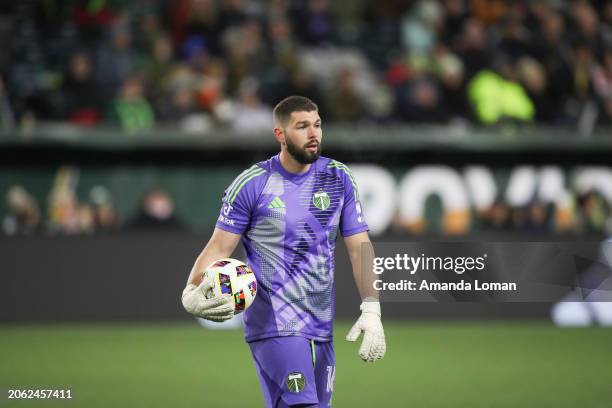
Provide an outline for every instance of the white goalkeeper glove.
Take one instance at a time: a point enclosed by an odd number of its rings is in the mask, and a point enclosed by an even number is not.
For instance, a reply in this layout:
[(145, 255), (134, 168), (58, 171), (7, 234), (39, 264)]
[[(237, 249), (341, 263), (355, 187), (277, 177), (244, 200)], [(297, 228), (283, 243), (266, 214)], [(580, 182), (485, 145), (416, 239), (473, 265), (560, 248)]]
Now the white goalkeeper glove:
[(353, 342), (357, 340), (362, 331), (364, 332), (363, 340), (358, 353), (362, 360), (369, 362), (380, 360), (384, 357), (386, 350), (386, 345), (384, 332), (381, 320), (381, 314), (380, 303), (377, 301), (365, 301), (361, 303), (360, 309), (362, 313), (360, 317), (347, 334), (346, 340)]
[(182, 303), (186, 311), (198, 317), (217, 322), (221, 322), (230, 319), (234, 314), (234, 300), (230, 297), (207, 298), (207, 295), (215, 285), (212, 277), (208, 276), (197, 287), (194, 283), (189, 283), (184, 290), (182, 294)]

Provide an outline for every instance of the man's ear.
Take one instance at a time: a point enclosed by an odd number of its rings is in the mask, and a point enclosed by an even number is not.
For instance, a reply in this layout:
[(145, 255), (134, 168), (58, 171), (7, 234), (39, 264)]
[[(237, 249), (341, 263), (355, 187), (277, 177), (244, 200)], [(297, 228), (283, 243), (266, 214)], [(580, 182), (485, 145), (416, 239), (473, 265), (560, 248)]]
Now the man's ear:
[(273, 130), (275, 138), (281, 145), (285, 145), (285, 137), (283, 129), (276, 127)]

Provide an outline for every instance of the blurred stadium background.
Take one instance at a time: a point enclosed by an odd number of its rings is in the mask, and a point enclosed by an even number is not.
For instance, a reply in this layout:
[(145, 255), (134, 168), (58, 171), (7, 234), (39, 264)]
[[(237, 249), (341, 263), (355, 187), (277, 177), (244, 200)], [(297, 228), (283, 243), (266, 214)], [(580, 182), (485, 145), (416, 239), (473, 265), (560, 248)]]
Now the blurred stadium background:
[[(239, 331), (202, 328), (182, 310), (179, 298), (189, 270), (216, 222), (222, 191), (242, 169), (277, 152), (271, 133), (271, 109), (279, 99), (294, 94), (306, 95), (319, 104), (324, 125), (324, 154), (350, 164), (357, 179), (374, 241), (453, 240), (520, 241), (578, 240), (599, 243), (612, 233), (612, 1), (368, 0), (28, 0), (0, 4), (0, 274), (0, 388), (73, 388), (73, 406), (259, 406), (263, 403), (248, 350)], [(557, 328), (551, 323), (549, 303), (475, 304), (383, 304), (389, 350), (384, 362), (365, 366), (343, 337), (360, 304), (340, 243), (336, 277), (337, 355), (335, 406), (457, 406), (609, 407), (612, 400), (612, 330), (599, 327)], [(578, 306), (579, 326), (598, 326), (607, 321), (588, 307)], [(26, 406), (1, 395), (0, 406)], [(45, 406), (63, 406), (66, 402), (48, 401)]]

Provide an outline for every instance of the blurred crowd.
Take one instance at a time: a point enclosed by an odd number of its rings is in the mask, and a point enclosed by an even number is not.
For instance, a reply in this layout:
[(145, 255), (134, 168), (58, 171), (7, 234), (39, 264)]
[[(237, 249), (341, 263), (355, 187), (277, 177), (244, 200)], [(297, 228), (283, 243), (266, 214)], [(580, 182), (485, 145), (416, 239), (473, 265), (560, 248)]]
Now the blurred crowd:
[(280, 98), (298, 93), (316, 100), (327, 122), (428, 123), (470, 122), (490, 125), (506, 122), (577, 125), (586, 130), (612, 123), (612, 1), (558, 0), (521, 1), (491, 0), (368, 1), (292, 0), (50, 0), (40, 1), (1, 2), (0, 9), (0, 41), (5, 47), (0, 56), (0, 130), (29, 125), (38, 121), (66, 121), (88, 127), (110, 122), (133, 134), (159, 126), (177, 126), (187, 132), (205, 133), (218, 126), (226, 126), (248, 135), (271, 127), (271, 108)]
[(112, 203), (107, 189), (101, 186), (94, 187), (89, 194), (89, 200), (80, 202), (73, 193), (66, 189), (55, 189), (49, 194), (47, 211), (43, 211), (38, 201), (23, 185), (15, 185), (6, 190), (5, 201), (7, 209), (2, 225), (3, 233), (7, 235), (29, 235), (45, 232), (53, 235), (62, 234), (88, 234), (96, 232), (108, 232), (116, 230), (120, 224), (119, 218)]
[(157, 186), (146, 191), (139, 202), (135, 213), (127, 219), (119, 215), (108, 189), (100, 185), (93, 187), (85, 200), (80, 200), (74, 192), (69, 189), (55, 187), (49, 195), (46, 203), (41, 203), (23, 186), (18, 184), (11, 187), (6, 191), (5, 202), (7, 210), (1, 226), (3, 234), (13, 236), (42, 234), (53, 235), (86, 235), (124, 231), (178, 231), (186, 229), (184, 224), (177, 218), (172, 197), (164, 188)]
[[(21, 185), (14, 185), (7, 190), (5, 196), (6, 213), (0, 233), (13, 236), (38, 234), (59, 235), (78, 235), (98, 233), (111, 233), (121, 231), (185, 231), (189, 229), (176, 214), (174, 200), (166, 189), (156, 186), (145, 191), (133, 215), (127, 217), (119, 215), (108, 189), (100, 185), (92, 187), (85, 200), (79, 200), (74, 191), (57, 183), (50, 193), (46, 203), (41, 203)], [(489, 232), (529, 234), (536, 236), (556, 235), (607, 236), (612, 235), (612, 206), (597, 190), (572, 195), (571, 206), (563, 208), (535, 199), (527, 205), (519, 207), (509, 205), (505, 200), (499, 199), (483, 211), (473, 211), (470, 223), (463, 228), (448, 228), (441, 225), (430, 227), (425, 230), (416, 230), (405, 224), (396, 216), (391, 229), (396, 232), (407, 232), (419, 235), (424, 233), (462, 235), (472, 232)]]
[(586, 235), (612, 235), (612, 207), (603, 195), (596, 191), (588, 191), (580, 194), (575, 194), (572, 198), (572, 204), (567, 208), (561, 208), (552, 203), (545, 203), (536, 199), (532, 200), (528, 205), (517, 207), (509, 205), (501, 199), (496, 200), (492, 205), (478, 216), (480, 226), (485, 230), (508, 232), (543, 234), (550, 233), (570, 233)]

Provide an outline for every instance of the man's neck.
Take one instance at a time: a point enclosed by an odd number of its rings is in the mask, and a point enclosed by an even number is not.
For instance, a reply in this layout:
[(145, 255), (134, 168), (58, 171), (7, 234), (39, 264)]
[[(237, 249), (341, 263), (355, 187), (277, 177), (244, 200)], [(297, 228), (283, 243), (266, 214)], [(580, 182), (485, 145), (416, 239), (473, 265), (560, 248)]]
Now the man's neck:
[(280, 162), (284, 169), (291, 173), (296, 174), (302, 174), (308, 171), (311, 165), (312, 164), (302, 164), (297, 161), (288, 153), (286, 149), (282, 149), (280, 153), (279, 158), (280, 158)]

